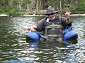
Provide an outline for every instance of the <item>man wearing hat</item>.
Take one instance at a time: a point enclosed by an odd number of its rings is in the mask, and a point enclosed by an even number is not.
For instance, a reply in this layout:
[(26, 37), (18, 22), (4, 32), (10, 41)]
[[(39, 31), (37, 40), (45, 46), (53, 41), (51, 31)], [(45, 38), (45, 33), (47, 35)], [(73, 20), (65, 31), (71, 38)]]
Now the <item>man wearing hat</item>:
[[(71, 26), (71, 22), (64, 17), (60, 16), (61, 17), (57, 16), (56, 17), (56, 13), (58, 12), (54, 11), (54, 9), (50, 7), (47, 9), (46, 15), (45, 13), (46, 17), (40, 20), (37, 25), (34, 25), (30, 27), (26, 28), (25, 29), (33, 31), (44, 31), (44, 34), (50, 36), (55, 37), (53, 36), (60, 36), (61, 34), (62, 29), (65, 29), (68, 25), (70, 27)], [(70, 15), (69, 14), (69, 16), (70, 16)], [(67, 21), (68, 21), (68, 22), (67, 23)], [(59, 37), (57, 37), (57, 38), (58, 38)]]

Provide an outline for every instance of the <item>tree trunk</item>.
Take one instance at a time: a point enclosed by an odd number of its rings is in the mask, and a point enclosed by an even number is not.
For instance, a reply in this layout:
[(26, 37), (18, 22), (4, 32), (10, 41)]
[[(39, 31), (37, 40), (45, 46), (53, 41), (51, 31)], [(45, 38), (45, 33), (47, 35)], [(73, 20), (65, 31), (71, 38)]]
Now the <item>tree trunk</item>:
[(41, 3), (42, 9), (46, 9), (48, 6), (48, 0), (41, 0)]
[(36, 10), (38, 13), (38, 0), (36, 0)]

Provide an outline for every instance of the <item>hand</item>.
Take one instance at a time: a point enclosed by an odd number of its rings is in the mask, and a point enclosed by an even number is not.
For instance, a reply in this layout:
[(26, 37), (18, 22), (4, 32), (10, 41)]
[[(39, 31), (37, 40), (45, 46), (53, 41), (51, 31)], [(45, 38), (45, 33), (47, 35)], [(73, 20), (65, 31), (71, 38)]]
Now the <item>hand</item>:
[(34, 25), (30, 27), (34, 28), (38, 28), (37, 27), (36, 25)]
[(36, 31), (37, 26), (35, 25), (34, 25), (30, 27), (31, 32), (32, 31)]
[(28, 27), (27, 26), (23, 27), (24, 30), (35, 31), (36, 31), (37, 26), (35, 25)]
[(70, 18), (71, 11), (70, 13), (70, 11), (66, 11), (65, 16), (67, 17), (65, 18)]
[(31, 28), (27, 26), (24, 26), (23, 29), (26, 30), (31, 30)]

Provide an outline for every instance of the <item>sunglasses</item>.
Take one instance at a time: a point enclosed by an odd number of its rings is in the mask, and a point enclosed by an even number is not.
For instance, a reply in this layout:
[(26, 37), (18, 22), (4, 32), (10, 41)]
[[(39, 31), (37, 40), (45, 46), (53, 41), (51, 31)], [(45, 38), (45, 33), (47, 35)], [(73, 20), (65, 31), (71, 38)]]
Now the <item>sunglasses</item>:
[(52, 13), (48, 14), (48, 17), (50, 15), (54, 15), (56, 13)]

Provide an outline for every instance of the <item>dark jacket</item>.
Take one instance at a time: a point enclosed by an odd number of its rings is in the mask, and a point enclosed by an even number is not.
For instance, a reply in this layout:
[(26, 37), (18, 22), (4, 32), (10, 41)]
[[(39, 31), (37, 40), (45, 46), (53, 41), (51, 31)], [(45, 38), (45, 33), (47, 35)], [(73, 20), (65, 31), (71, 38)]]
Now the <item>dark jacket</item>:
[[(61, 24), (63, 27), (64, 30), (67, 26), (71, 27), (72, 23), (68, 24), (66, 24), (66, 18), (64, 17), (56, 17), (56, 19), (54, 20), (49, 20), (50, 23), (53, 24), (51, 23), (58, 24), (58, 23)], [(46, 25), (47, 27), (47, 25), (46, 21), (48, 17), (46, 17), (42, 19), (38, 22), (37, 27), (36, 31), (37, 30), (38, 31), (42, 31), (43, 30), (44, 32)]]

